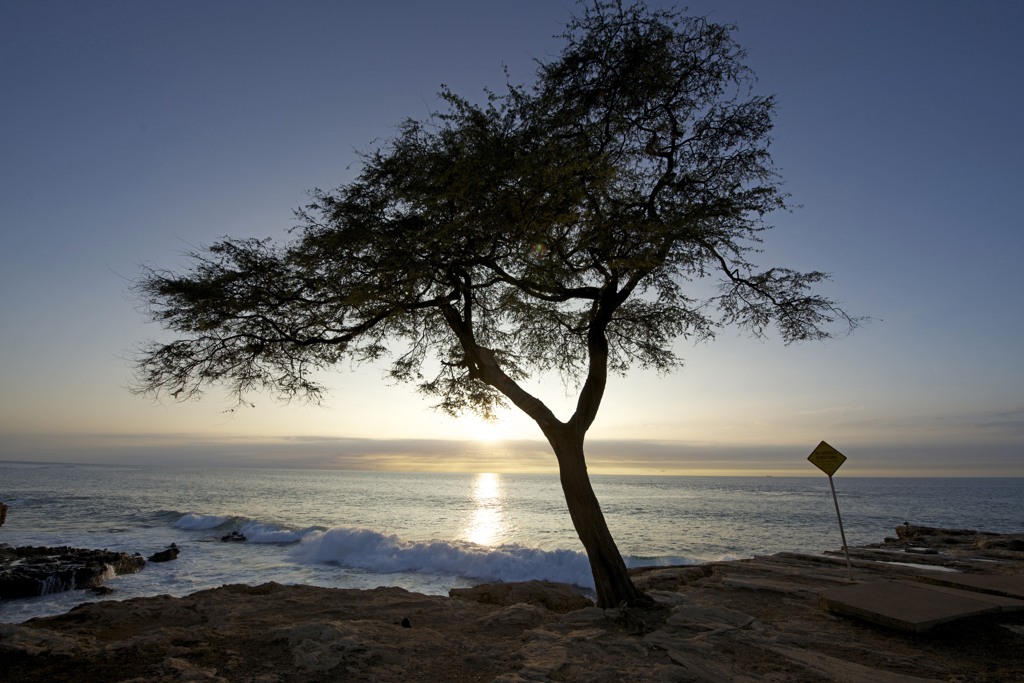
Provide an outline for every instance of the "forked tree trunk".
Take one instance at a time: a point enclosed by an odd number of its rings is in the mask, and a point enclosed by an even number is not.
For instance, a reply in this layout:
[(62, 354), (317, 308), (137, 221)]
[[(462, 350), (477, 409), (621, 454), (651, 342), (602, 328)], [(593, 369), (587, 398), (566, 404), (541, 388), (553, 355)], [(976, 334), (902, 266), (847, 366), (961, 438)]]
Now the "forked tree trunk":
[[(549, 441), (559, 462), (560, 478), (568, 509), (576, 531), (588, 555), (597, 591), (597, 606), (604, 608), (618, 607), (624, 600), (628, 603), (647, 603), (651, 600), (634, 586), (609, 530), (588, 476), (583, 450), (584, 435), (592, 422), (602, 399), (607, 373), (608, 346), (603, 329), (617, 303), (613, 302), (606, 308), (602, 308), (588, 335), (588, 344), (591, 360), (588, 376), (580, 395), (576, 412), (569, 423), (561, 423), (544, 403), (526, 392), (503, 372), (496, 362), (493, 350), (478, 345), (472, 335), (467, 305), (466, 319), (449, 304), (440, 306), (442, 313), (462, 344), (471, 376), (496, 388), (536, 422)], [(617, 296), (623, 301), (626, 295)]]
[(574, 438), (570, 433), (548, 437), (558, 460), (561, 484), (574, 527), (588, 555), (594, 578), (597, 595), (597, 606), (603, 608), (618, 607), (624, 600), (631, 604), (646, 597), (632, 583), (623, 560), (611, 535), (588, 476), (581, 439)]

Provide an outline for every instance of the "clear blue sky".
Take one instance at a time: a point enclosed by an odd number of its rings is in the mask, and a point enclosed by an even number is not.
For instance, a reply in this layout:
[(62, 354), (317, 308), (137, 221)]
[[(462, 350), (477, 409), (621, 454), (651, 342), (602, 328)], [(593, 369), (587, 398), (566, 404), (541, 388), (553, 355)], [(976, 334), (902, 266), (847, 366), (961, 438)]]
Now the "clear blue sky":
[[(11, 2), (0, 4), (0, 231), (0, 459), (143, 463), (545, 471), (555, 466), (535, 426), (510, 413), (494, 433), (469, 418), (450, 420), (432, 412), (411, 386), (386, 386), (375, 367), (338, 371), (328, 409), (275, 405), (266, 399), (229, 421), (217, 396), (198, 404), (155, 406), (124, 391), (130, 372), (121, 357), (137, 340), (157, 336), (123, 292), (142, 261), (174, 267), (184, 249), (224, 236), (282, 236), (307, 189), (336, 187), (353, 176), (354, 152), (390, 135), (401, 118), (426, 116), (442, 83), (470, 99), (504, 84), (503, 63), (515, 82), (530, 83), (536, 59), (557, 53), (571, 3), (477, 0), (461, 2), (188, 2)], [(847, 475), (1024, 476), (1024, 233), (1019, 200), (1024, 182), (1024, 4), (1017, 2), (690, 2), (690, 12), (737, 25), (762, 92), (776, 94), (780, 103), (772, 150), (799, 211), (775, 216), (760, 263), (833, 272), (827, 292), (873, 322), (842, 341), (789, 347), (725, 333), (712, 345), (678, 347), (687, 367), (666, 379), (640, 373), (613, 382), (588, 441), (592, 471), (815, 474), (803, 459), (822, 438), (848, 455)], [(570, 404), (555, 378), (538, 378), (532, 387), (565, 418)]]

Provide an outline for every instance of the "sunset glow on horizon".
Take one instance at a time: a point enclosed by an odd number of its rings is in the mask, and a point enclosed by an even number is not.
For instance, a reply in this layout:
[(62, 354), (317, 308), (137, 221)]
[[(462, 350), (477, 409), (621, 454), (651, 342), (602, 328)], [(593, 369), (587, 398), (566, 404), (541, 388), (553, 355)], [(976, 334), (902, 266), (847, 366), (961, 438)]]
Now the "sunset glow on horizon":
[[(386, 376), (386, 364), (342, 365), (315, 375), (328, 388), (323, 407), (277, 401), (257, 390), (234, 413), (235, 398), (215, 387), (200, 402), (157, 402), (129, 394), (131, 349), (145, 339), (168, 336), (145, 320), (128, 290), (142, 263), (178, 272), (185, 252), (223, 237), (287, 240), (309, 189), (345, 185), (359, 169), (358, 153), (392, 137), (401, 121), (443, 109), (440, 84), (475, 103), (509, 82), (531, 84), (537, 64), (560, 50), (559, 34), (573, 7), (531, 0), (512, 4), (460, 1), (451, 3), (343, 4), (162, 6), (126, 2), (108, 6), (7, 4), (1, 23), (4, 159), (0, 161), (3, 317), (0, 333), (0, 460), (198, 467), (255, 467), (482, 472), (557, 472), (557, 462), (538, 425), (516, 407), (500, 411), (494, 424), (470, 414), (455, 419), (431, 409), (432, 400)], [(849, 336), (822, 343), (783, 344), (778, 335), (756, 340), (725, 326), (710, 342), (675, 341), (683, 367), (665, 376), (638, 368), (611, 377), (585, 446), (590, 474), (818, 476), (804, 459), (821, 439), (850, 457), (839, 476), (1024, 476), (1024, 319), (1022, 311), (1024, 236), (1016, 200), (1024, 175), (1019, 156), (1024, 93), (1005, 84), (1024, 82), (1023, 5), (934, 2), (852, 5), (799, 2), (770, 5), (752, 0), (701, 0), (687, 13), (739, 26), (735, 35), (758, 79), (754, 93), (778, 98), (770, 149), (796, 211), (770, 213), (755, 264), (832, 274), (817, 290), (868, 322)], [(573, 416), (579, 391), (553, 371), (521, 382), (563, 422)], [(545, 259), (550, 245), (538, 241), (530, 253)]]

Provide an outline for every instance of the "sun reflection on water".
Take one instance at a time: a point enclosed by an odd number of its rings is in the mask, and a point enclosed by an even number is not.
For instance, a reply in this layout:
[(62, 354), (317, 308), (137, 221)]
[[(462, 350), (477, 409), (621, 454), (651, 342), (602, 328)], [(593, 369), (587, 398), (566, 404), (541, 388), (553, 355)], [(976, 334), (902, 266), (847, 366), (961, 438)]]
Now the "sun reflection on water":
[(500, 475), (492, 473), (479, 473), (473, 483), (472, 503), (477, 508), (472, 512), (472, 517), (463, 533), (467, 540), (480, 545), (494, 545), (500, 542), (506, 531), (506, 524), (504, 518), (504, 507), (501, 488)]

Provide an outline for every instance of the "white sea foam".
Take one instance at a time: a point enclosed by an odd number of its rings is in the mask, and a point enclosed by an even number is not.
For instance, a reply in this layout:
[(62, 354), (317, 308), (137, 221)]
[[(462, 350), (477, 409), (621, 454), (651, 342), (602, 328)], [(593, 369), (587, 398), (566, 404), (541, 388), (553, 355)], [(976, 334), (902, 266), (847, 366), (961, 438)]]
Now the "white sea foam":
[(246, 537), (247, 542), (264, 543), (285, 543), (298, 541), (307, 535), (320, 530), (316, 527), (310, 527), (300, 530), (295, 530), (280, 526), (253, 521), (244, 526), (239, 532)]
[(62, 592), (70, 590), (74, 587), (73, 579), (63, 580), (59, 574), (55, 574), (43, 579), (40, 594), (45, 595)]
[(511, 581), (544, 580), (573, 584), (581, 587), (595, 588), (587, 554), (571, 550), (543, 550), (514, 543), (490, 548), (460, 541), (443, 541), (415, 542), (363, 528), (337, 527), (326, 531), (313, 531), (304, 536), (290, 554), (293, 559), (305, 563), (323, 563), (332, 562), (377, 573), (414, 572), (452, 575), (489, 581)]
[(176, 528), (188, 530), (203, 530), (215, 528), (225, 523), (230, 517), (226, 515), (200, 515), (193, 513), (187, 513), (171, 526)]

